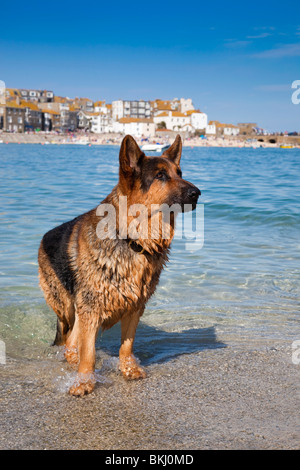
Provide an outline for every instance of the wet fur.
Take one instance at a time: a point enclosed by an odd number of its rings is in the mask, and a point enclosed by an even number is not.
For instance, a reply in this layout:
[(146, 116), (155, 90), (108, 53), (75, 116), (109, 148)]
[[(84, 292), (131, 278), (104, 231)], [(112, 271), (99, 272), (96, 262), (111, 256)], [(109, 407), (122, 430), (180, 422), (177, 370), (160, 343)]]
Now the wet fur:
[[(65, 356), (69, 363), (78, 366), (78, 379), (69, 391), (72, 395), (81, 396), (94, 390), (95, 342), (99, 329), (108, 329), (121, 320), (120, 368), (125, 378), (132, 379), (145, 377), (145, 373), (133, 356), (133, 343), (137, 326), (148, 300), (155, 291), (162, 270), (168, 259), (169, 248), (174, 234), (174, 215), (170, 220), (170, 238), (164, 239), (159, 231), (153, 239), (138, 239), (138, 244), (145, 250), (142, 254), (133, 249), (126, 239), (99, 239), (96, 232), (100, 218), (96, 213), (97, 207), (90, 211), (49, 231), (44, 236), (41, 242), (38, 255), (40, 284), (46, 301), (58, 316), (55, 345), (65, 345)], [(190, 202), (189, 195), (192, 187), (199, 192), (192, 184), (182, 180), (179, 163), (181, 154), (181, 141), (179, 135), (163, 157), (145, 157), (131, 136), (125, 136), (120, 151), (120, 175), (118, 184), (102, 203), (108, 203), (114, 206), (119, 221), (119, 197), (126, 195), (128, 204), (140, 203), (150, 208), (151, 204), (166, 204)], [(163, 179), (157, 179), (158, 172), (162, 172)], [(199, 197), (194, 195), (193, 202)]]

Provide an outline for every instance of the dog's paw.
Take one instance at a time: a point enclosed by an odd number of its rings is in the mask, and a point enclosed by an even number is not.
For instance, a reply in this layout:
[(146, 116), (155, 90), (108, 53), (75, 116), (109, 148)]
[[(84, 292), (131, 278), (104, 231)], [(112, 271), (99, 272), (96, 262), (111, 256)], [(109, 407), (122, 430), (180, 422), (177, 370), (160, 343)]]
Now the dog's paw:
[(135, 357), (133, 356), (128, 356), (130, 357), (120, 358), (120, 369), (124, 378), (128, 380), (131, 380), (142, 379), (146, 378), (146, 373), (143, 368), (139, 365)]
[(77, 366), (79, 363), (79, 359), (78, 352), (77, 348), (70, 348), (66, 347), (64, 352), (64, 356), (68, 363), (73, 366)]
[(75, 382), (71, 388), (69, 390), (69, 394), (70, 394), (74, 396), (81, 397), (90, 393), (94, 390), (96, 382), (96, 380), (94, 374), (78, 374), (78, 375)]
[(142, 379), (146, 378), (146, 373), (142, 367), (137, 366), (135, 367), (129, 368), (122, 370), (122, 373), (125, 379), (127, 380), (131, 380)]

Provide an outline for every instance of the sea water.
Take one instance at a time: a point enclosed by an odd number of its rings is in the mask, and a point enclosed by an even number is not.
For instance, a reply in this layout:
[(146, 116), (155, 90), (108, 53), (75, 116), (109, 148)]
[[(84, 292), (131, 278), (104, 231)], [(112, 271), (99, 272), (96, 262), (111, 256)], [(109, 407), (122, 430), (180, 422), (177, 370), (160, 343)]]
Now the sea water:
[[(202, 192), (196, 212), (203, 242), (195, 248), (177, 233), (171, 249), (170, 262), (162, 274), (159, 287), (147, 306), (138, 329), (135, 346), (136, 353), (143, 364), (155, 364), (177, 356), (216, 347), (238, 347), (244, 344), (269, 345), (273, 342), (299, 340), (300, 220), (299, 210), (300, 192), (300, 151), (296, 149), (210, 148), (184, 148), (181, 163), (184, 178), (198, 186)], [(36, 358), (44, 355), (55, 336), (56, 316), (46, 305), (38, 283), (37, 252), (43, 233), (97, 206), (118, 182), (118, 146), (36, 145), (0, 144), (0, 339), (6, 348), (6, 354), (13, 358)], [(120, 343), (120, 329), (118, 325), (99, 336), (97, 342), (97, 353), (113, 358), (117, 356)]]

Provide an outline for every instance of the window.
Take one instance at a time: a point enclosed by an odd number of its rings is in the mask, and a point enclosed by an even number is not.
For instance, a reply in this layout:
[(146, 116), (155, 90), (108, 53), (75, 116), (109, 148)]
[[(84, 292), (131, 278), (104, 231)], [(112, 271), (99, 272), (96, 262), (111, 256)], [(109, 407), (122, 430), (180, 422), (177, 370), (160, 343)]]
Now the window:
[(22, 121), (22, 117), (18, 117), (18, 123), (21, 124), (22, 124), (23, 120)]

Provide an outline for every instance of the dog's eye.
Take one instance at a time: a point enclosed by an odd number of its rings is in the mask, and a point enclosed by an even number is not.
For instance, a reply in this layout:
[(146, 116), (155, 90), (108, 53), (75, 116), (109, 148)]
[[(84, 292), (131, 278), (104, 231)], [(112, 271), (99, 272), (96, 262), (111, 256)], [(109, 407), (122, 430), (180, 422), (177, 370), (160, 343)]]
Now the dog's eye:
[(167, 175), (164, 171), (160, 171), (156, 174), (155, 179), (161, 180), (165, 180), (167, 179)]

